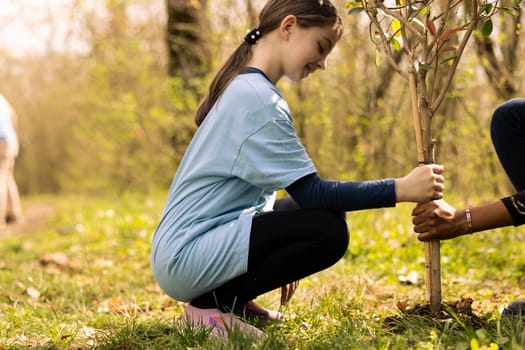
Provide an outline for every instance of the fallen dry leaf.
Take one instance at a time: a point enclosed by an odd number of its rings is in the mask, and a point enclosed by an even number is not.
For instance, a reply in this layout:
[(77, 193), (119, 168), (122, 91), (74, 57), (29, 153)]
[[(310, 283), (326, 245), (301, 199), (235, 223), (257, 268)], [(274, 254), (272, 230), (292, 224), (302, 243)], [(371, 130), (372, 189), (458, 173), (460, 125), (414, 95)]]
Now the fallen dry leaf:
[(110, 267), (114, 265), (113, 261), (111, 260), (99, 258), (98, 258), (93, 261), (93, 265), (97, 267)]
[(400, 275), (398, 278), (401, 283), (414, 285), (418, 285), (422, 283), (419, 273), (415, 271), (411, 271), (408, 275)]
[(135, 303), (131, 302), (126, 303), (118, 297), (114, 297), (105, 300), (101, 302), (99, 307), (96, 309), (100, 313), (107, 313), (112, 312), (119, 313), (132, 314), (140, 311), (140, 309)]
[(56, 253), (49, 253), (44, 255), (39, 259), (39, 263), (43, 266), (46, 266), (52, 264), (56, 265), (63, 268), (67, 267), (69, 260), (67, 256), (63, 253), (58, 252)]
[(38, 299), (41, 295), (41, 294), (36, 288), (32, 287), (28, 287), (26, 290), (26, 292), (31, 298)]
[(32, 345), (31, 347), (43, 347), (50, 343), (52, 340), (52, 339), (48, 337), (44, 337), (44, 338), (31, 341)]
[(398, 309), (402, 312), (405, 312), (407, 309), (409, 305), (409, 302), (406, 300), (402, 301), (398, 301), (397, 304)]

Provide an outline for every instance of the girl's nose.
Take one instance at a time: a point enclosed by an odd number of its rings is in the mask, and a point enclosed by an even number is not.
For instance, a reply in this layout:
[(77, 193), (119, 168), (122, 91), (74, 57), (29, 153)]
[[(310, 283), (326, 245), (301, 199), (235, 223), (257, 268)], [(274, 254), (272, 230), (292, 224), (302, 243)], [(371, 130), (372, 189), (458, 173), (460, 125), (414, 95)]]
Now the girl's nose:
[(317, 63), (317, 68), (323, 70), (327, 69), (326, 68), (326, 58), (324, 58), (320, 60)]

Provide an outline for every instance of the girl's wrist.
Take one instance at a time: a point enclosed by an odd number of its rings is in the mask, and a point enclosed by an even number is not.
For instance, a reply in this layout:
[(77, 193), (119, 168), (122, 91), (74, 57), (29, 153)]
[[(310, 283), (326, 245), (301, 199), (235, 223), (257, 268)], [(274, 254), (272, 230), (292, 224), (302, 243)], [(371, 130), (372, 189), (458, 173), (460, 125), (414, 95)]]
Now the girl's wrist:
[(394, 185), (395, 191), (395, 199), (396, 203), (399, 203), (400, 201), (400, 183), (399, 178), (395, 178), (394, 181), (395, 187)]
[(405, 179), (403, 178), (396, 178), (394, 179), (395, 187), (395, 195), (396, 203), (404, 202), (407, 201), (405, 197), (404, 188), (404, 183)]

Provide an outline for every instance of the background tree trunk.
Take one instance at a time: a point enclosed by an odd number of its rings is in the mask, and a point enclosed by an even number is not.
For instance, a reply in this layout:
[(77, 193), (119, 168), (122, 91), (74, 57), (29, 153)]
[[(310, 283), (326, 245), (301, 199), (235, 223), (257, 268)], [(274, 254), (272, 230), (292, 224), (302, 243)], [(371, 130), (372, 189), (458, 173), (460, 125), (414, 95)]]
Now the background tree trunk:
[(166, 37), (168, 53), (168, 72), (171, 77), (180, 76), (187, 80), (197, 76), (201, 76), (208, 72), (210, 68), (210, 52), (208, 41), (210, 30), (205, 13), (207, 0), (166, 0), (167, 8), (167, 30)]

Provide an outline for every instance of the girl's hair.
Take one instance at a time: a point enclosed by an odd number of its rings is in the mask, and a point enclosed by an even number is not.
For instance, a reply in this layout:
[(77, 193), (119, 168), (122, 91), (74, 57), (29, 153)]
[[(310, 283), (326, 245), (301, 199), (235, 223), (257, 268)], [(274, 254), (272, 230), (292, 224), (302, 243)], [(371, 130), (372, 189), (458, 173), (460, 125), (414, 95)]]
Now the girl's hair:
[[(337, 32), (339, 39), (342, 34), (342, 19), (338, 14), (336, 9), (329, 0), (269, 0), (259, 14), (259, 24), (257, 28), (263, 35), (272, 31), (280, 26), (282, 20), (289, 15), (294, 15), (297, 19), (298, 25), (304, 28), (317, 27), (323, 27), (331, 24)], [(245, 40), (240, 45), (227, 60), (212, 81), (209, 88), (208, 93), (200, 104), (196, 112), (195, 121), (197, 125), (201, 124), (218, 98), (223, 92), (231, 81), (240, 73), (245, 66), (252, 55), (251, 44)]]

